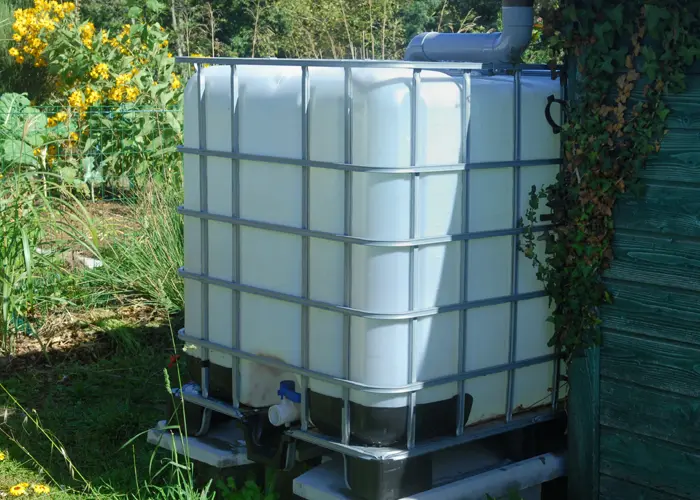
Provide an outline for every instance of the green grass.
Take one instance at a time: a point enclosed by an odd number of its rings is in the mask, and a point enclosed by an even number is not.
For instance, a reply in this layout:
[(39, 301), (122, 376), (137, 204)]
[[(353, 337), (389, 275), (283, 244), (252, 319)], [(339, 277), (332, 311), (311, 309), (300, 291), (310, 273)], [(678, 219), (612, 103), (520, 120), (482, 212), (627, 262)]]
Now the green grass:
[[(54, 365), (38, 367), (32, 363), (26, 370), (2, 378), (4, 387), (31, 414), (36, 415), (43, 429), (50, 431), (65, 449), (76, 469), (93, 488), (104, 488), (118, 494), (134, 494), (161, 467), (160, 458), (153, 462), (154, 448), (143, 439), (138, 439), (125, 449), (121, 449), (130, 439), (151, 427), (164, 416), (167, 395), (163, 369), (167, 365), (171, 340), (170, 325), (154, 324), (131, 326), (126, 320), (111, 319), (96, 323), (97, 331), (94, 342), (74, 348), (84, 352), (72, 353), (73, 360), (61, 361), (68, 353), (56, 354)], [(19, 442), (60, 485), (80, 490), (85, 486), (39, 428), (25, 418), (6, 394), (0, 394), (0, 404), (11, 412), (0, 436), (0, 448), (10, 455), (1, 467), (13, 473), (0, 476), (0, 488), (5, 489), (17, 482), (35, 480), (36, 476), (22, 476), (37, 467), (13, 441)]]
[(177, 272), (183, 262), (184, 234), (182, 217), (176, 211), (183, 198), (181, 179), (178, 175), (164, 182), (149, 182), (143, 191), (139, 192), (134, 201), (128, 204), (133, 220), (138, 222), (138, 227), (127, 230), (123, 237), (112, 242), (100, 250), (99, 255), (105, 266), (86, 272), (84, 281), (89, 301), (96, 304), (109, 303), (116, 297), (127, 300), (136, 298), (172, 313), (180, 312), (184, 306), (184, 290), (182, 281)]

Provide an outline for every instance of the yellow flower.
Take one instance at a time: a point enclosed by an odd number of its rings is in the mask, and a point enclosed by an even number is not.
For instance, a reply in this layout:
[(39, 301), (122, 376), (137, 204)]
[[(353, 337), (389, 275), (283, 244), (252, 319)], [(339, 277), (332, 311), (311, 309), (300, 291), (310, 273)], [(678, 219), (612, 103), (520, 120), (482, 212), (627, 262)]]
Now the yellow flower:
[(22, 39), (22, 35), (21, 35), (17, 33), (13, 35), (13, 40), (16, 42), (20, 42)]
[(49, 494), (50, 492), (50, 488), (46, 485), (38, 484), (33, 487), (33, 489), (35, 494)]
[(100, 93), (90, 87), (86, 87), (86, 104), (89, 106), (96, 104), (100, 101), (101, 97)]
[(20, 55), (21, 56), (16, 57), (15, 59), (16, 63), (21, 64), (23, 64), (25, 59), (24, 58), (24, 57)]
[(10, 488), (9, 493), (13, 496), (22, 496), (26, 494), (26, 487), (25, 487), (20, 484), (19, 484)]
[(63, 111), (59, 111), (61, 112), (56, 113), (55, 118), (57, 121), (58, 122), (62, 122), (66, 120), (67, 118), (67, 113)]
[(116, 78), (116, 85), (119, 86), (123, 86), (130, 81), (132, 77), (132, 73), (123, 73), (125, 74), (118, 75)]
[(161, 47), (166, 48), (164, 47), (168, 47), (169, 42), (168, 41), (167, 39), (165, 40), (161, 43)]
[(174, 57), (173, 56), (173, 55), (172, 53), (168, 53), (167, 57), (170, 58)]
[(13, 57), (17, 57), (19, 56), (19, 52), (17, 48), (13, 47), (9, 49), (9, 55)]
[(68, 101), (69, 105), (76, 108), (82, 108), (84, 105), (84, 96), (81, 90), (76, 90), (69, 96)]
[(178, 77), (175, 73), (171, 73), (171, 89), (176, 90), (182, 86), (181, 82)]
[(140, 92), (139, 92), (138, 88), (134, 87), (128, 87), (125, 92), (126, 96), (125, 98), (127, 102), (131, 102), (135, 101), (138, 96)]
[(77, 142), (79, 139), (79, 137), (77, 133), (75, 132), (71, 132), (69, 135), (70, 140), (74, 142)]
[(6, 458), (6, 456), (4, 452), (0, 452), (0, 461), (4, 461)]
[(101, 78), (105, 80), (109, 79), (109, 69), (106, 63), (98, 63), (90, 72), (90, 76), (94, 79)]
[(114, 87), (109, 91), (108, 96), (109, 99), (116, 102), (121, 102), (123, 99), (123, 94), (124, 90), (123, 87)]
[(81, 40), (84, 46), (90, 49), (92, 48), (93, 38), (95, 32), (95, 28), (93, 22), (87, 22), (85, 25), (81, 26), (80, 31)]

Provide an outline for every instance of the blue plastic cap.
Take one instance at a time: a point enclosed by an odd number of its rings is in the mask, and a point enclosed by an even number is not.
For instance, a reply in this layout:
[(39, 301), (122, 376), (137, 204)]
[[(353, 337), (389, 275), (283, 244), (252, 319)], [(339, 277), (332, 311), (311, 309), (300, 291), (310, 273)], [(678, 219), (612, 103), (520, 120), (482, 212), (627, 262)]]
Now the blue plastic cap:
[(291, 380), (280, 381), (280, 387), (277, 393), (281, 398), (285, 398), (295, 403), (301, 403), (301, 395), (295, 391), (295, 381)]

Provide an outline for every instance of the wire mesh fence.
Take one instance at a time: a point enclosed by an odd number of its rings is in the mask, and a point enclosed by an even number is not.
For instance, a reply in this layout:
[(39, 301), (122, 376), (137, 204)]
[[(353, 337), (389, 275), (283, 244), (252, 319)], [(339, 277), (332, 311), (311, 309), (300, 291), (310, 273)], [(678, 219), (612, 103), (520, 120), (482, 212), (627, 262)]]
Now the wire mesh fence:
[(176, 148), (182, 141), (182, 110), (180, 106), (167, 109), (140, 107), (129, 103), (113, 107), (72, 108), (68, 106), (35, 106), (24, 96), (16, 94), (5, 94), (0, 97), (0, 174), (31, 171), (41, 174), (50, 174), (79, 194), (94, 199), (121, 199), (130, 196), (141, 185), (150, 179), (166, 176), (179, 170), (181, 160)]

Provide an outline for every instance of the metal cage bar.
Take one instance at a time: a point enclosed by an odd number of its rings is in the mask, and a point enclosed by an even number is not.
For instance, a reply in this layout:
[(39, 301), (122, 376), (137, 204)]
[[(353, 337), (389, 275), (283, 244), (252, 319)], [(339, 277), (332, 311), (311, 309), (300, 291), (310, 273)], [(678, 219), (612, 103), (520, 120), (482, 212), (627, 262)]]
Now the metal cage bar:
[[(561, 357), (561, 350), (559, 347), (555, 347), (555, 353), (557, 356), (557, 360), (555, 361), (553, 373), (551, 405), (553, 410), (557, 408), (559, 400), (560, 388), (560, 374), (562, 360)], [(569, 98), (568, 86), (565, 78), (562, 78), (560, 73), (559, 83), (560, 81), (560, 90), (561, 98), (567, 103)], [(560, 124), (564, 124), (565, 120), (565, 110), (563, 106), (560, 106)], [(564, 146), (563, 141), (560, 140), (560, 149), (562, 157), (564, 153)]]
[[(347, 235), (294, 227), (271, 223), (196, 211), (178, 207), (178, 213), (190, 217), (217, 221), (236, 225), (301, 236), (365, 246), (382, 247), (420, 247), (441, 244), (450, 242), (480, 239), (519, 234), (523, 232), (524, 228), (514, 228), (447, 235), (432, 237), (424, 237), (401, 240), (378, 240)], [(534, 228), (534, 232), (542, 232), (551, 226)]]
[(504, 64), (457, 62), (421, 62), (397, 60), (319, 59), (236, 58), (228, 57), (218, 57), (214, 58), (202, 57), (176, 56), (175, 61), (179, 63), (223, 65), (272, 66), (312, 67), (355, 68), (380, 68), (413, 69), (445, 71), (478, 70), (488, 72), (506, 72), (515, 71), (523, 73), (551, 73), (549, 66), (542, 64)]
[[(206, 104), (202, 84), (201, 73), (197, 72), (197, 81), (198, 143), (200, 149), (206, 150)], [(209, 221), (200, 219), (200, 253), (202, 274), (208, 275), (209, 269)], [(200, 283), (201, 297), (201, 339), (209, 340), (209, 285), (205, 283)], [(207, 157), (199, 156), (200, 210), (206, 212), (208, 208), (208, 194)], [(201, 392), (204, 399), (208, 398), (210, 379), (210, 356), (209, 349), (201, 345)], [(202, 435), (208, 432), (211, 420), (211, 409), (204, 408), (201, 424), (195, 435)]]
[[(198, 140), (200, 149), (206, 150), (206, 104), (202, 84), (201, 72), (197, 72), (198, 112)], [(200, 283), (201, 289), (201, 309), (202, 313), (201, 324), (201, 339), (209, 340), (209, 285), (205, 283)], [(207, 160), (205, 156), (199, 156), (200, 210), (208, 211), (208, 193)], [(209, 269), (209, 246), (208, 227), (209, 221), (200, 219), (201, 257), (201, 267), (203, 275), (208, 275)], [(206, 347), (201, 350), (202, 382), (202, 393), (204, 397), (208, 397), (209, 385), (209, 351)]]
[[(352, 163), (353, 131), (353, 88), (352, 71), (351, 67), (344, 67), (344, 161), (347, 165)], [(352, 185), (353, 177), (351, 171), (344, 171), (344, 235), (348, 237), (352, 234)], [(344, 244), (344, 306), (351, 308), (352, 284), (352, 245), (347, 240)], [(344, 350), (343, 363), (343, 375), (345, 379), (350, 379), (351, 361), (351, 315), (343, 314), (343, 346)], [(341, 439), (343, 444), (349, 444), (351, 434), (350, 389), (344, 386), (342, 390), (343, 402), (343, 410), (341, 426)]]
[(387, 313), (376, 313), (305, 298), (243, 284), (236, 283), (221, 279), (189, 272), (181, 269), (178, 274), (184, 278), (196, 281), (255, 295), (266, 297), (296, 304), (363, 318), (390, 321), (398, 321), (433, 316), (437, 314), (502, 304), (546, 296), (543, 291), (532, 292), (467, 302), (458, 303), (442, 306), (406, 311)]
[[(232, 64), (230, 73), (231, 83), (231, 139), (232, 151), (238, 153), (240, 148), (239, 139), (238, 79), (238, 66)], [(234, 217), (240, 217), (240, 161), (232, 158), (232, 213)], [(232, 315), (233, 321), (232, 344), (233, 348), (240, 348), (240, 291), (232, 291)], [(234, 281), (241, 282), (240, 267), (240, 241), (241, 225), (233, 225), (232, 230), (233, 248), (233, 266), (232, 273)], [(231, 359), (232, 367), (232, 400), (234, 408), (239, 406), (240, 388), (239, 358), (232, 355)]]
[[(470, 112), (469, 101), (471, 93), (471, 76), (468, 70), (464, 70), (462, 78), (461, 121), (462, 125), (461, 135), (463, 144), (462, 162), (468, 165), (470, 161), (470, 130), (467, 113)], [(466, 365), (467, 310), (460, 311), (458, 341), (458, 374), (465, 373)], [(469, 239), (464, 239), (461, 245), (461, 284), (460, 301), (468, 304), (468, 267)], [(461, 230), (463, 234), (469, 234), (469, 219), (470, 215), (469, 206), (470, 201), (469, 192), (469, 170), (465, 169), (463, 173), (462, 214), (462, 226)], [(465, 381), (461, 379), (458, 383), (458, 410), (456, 428), (456, 435), (460, 436), (464, 433), (465, 407)]]
[[(410, 127), (410, 167), (415, 167), (417, 163), (417, 116), (421, 77), (419, 69), (414, 69), (410, 91), (411, 122)], [(418, 189), (420, 178), (420, 173), (412, 173), (410, 179), (409, 238), (414, 239), (417, 233), (418, 205)], [(414, 383), (416, 379), (415, 354), (415, 331), (417, 327), (417, 318), (410, 318), (408, 325), (408, 383)], [(408, 395), (407, 426), (407, 448), (411, 449), (415, 444), (415, 427), (416, 393), (411, 391)], [(409, 249), (409, 266), (408, 309), (412, 312), (415, 307), (415, 273), (417, 247), (412, 245)]]
[(238, 349), (231, 348), (217, 343), (188, 335), (181, 330), (178, 337), (185, 342), (197, 346), (205, 347), (210, 350), (240, 357), (242, 359), (250, 360), (263, 365), (294, 373), (330, 383), (357, 391), (369, 393), (399, 395), (456, 382), (534, 365), (546, 363), (554, 359), (556, 355), (550, 354), (522, 360), (515, 362), (467, 371), (461, 374), (455, 374), (409, 384), (401, 386), (376, 386), (352, 381), (284, 362), (277, 359), (259, 355)]
[[(310, 79), (308, 66), (302, 66), (301, 85), (302, 104), (301, 115), (301, 137), (302, 143), (301, 147), (302, 157), (305, 161), (309, 159), (309, 116), (310, 94)], [(308, 229), (310, 220), (310, 172), (308, 167), (302, 167), (302, 229)], [(309, 298), (310, 294), (309, 286), (310, 276), (310, 240), (308, 236), (302, 236), (302, 298)], [(309, 306), (302, 303), (301, 326), (302, 368), (308, 368), (309, 362)], [(308, 427), (308, 377), (303, 376), (301, 383), (301, 428), (305, 431)]]
[(475, 162), (467, 165), (461, 164), (433, 165), (418, 166), (405, 168), (385, 168), (368, 165), (339, 163), (326, 161), (316, 161), (238, 152), (238, 153), (202, 149), (183, 146), (178, 146), (177, 150), (184, 154), (191, 154), (249, 161), (254, 161), (287, 166), (295, 166), (330, 169), (335, 170), (347, 170), (355, 172), (389, 175), (404, 175), (414, 173), (433, 173), (461, 171), (465, 169), (505, 168), (518, 165), (522, 167), (552, 164), (562, 164), (561, 158), (551, 158), (539, 160), (528, 160), (519, 162), (513, 161)]
[[(513, 167), (513, 227), (518, 227), (520, 216), (520, 189), (521, 173), (520, 168), (517, 164), (520, 160), (521, 152), (521, 82), (520, 73), (515, 73), (514, 78), (514, 158), (517, 165)], [(509, 364), (514, 363), (516, 358), (518, 301), (512, 301), (511, 306), (509, 340)], [(519, 236), (513, 235), (511, 294), (518, 295), (519, 253)], [(508, 370), (506, 419), (509, 423), (512, 419), (514, 399), (514, 386), (515, 370)]]
[[(458, 387), (457, 436), (449, 439), (467, 442), (486, 432), (496, 433), (493, 428), (505, 429), (552, 417), (558, 401), (558, 364), (555, 369), (551, 409), (546, 412), (531, 412), (522, 416), (513, 417), (514, 375), (516, 369), (557, 361), (560, 353), (516, 361), (517, 327), (517, 302), (543, 296), (544, 292), (518, 293), (518, 244), (520, 209), (520, 168), (562, 163), (560, 159), (521, 161), (521, 70), (514, 74), (515, 123), (514, 161), (470, 163), (470, 137), (467, 116), (471, 71), (484, 69), (482, 65), (404, 64), (393, 65), (326, 62), (311, 61), (301, 65), (302, 107), (301, 113), (302, 143), (301, 160), (240, 153), (237, 64), (249, 64), (250, 60), (228, 59), (223, 62), (231, 66), (232, 121), (231, 152), (207, 151), (205, 104), (201, 71), (197, 71), (199, 148), (180, 147), (180, 152), (199, 155), (200, 212), (179, 207), (180, 213), (200, 220), (202, 253), (202, 271), (200, 275), (181, 268), (180, 275), (202, 285), (202, 333), (200, 339), (180, 332), (181, 339), (200, 348), (202, 359), (202, 394), (184, 393), (184, 398), (205, 408), (239, 418), (240, 379), (238, 369), (241, 359), (285, 370), (302, 376), (301, 430), (288, 430), (293, 437), (363, 458), (398, 458), (440, 449), (441, 438), (415, 446), (416, 391), (456, 382)], [(353, 134), (353, 67), (410, 67), (413, 71), (411, 86), (411, 167), (386, 169), (352, 164)], [(209, 341), (208, 296), (210, 284), (233, 290), (233, 314), (240, 310), (240, 293), (249, 293), (297, 304), (302, 307), (302, 363), (298, 366), (244, 351), (240, 347), (240, 321), (234, 323), (232, 348)], [(417, 166), (417, 119), (421, 70), (445, 67), (462, 77), (462, 133), (463, 147), (459, 165)], [(352, 172), (410, 175), (411, 182), (410, 239), (398, 241), (383, 241), (352, 237)], [(350, 380), (351, 355), (350, 342), (352, 317), (394, 321), (407, 320), (409, 325), (409, 351), (408, 384), (396, 387), (371, 386)], [(403, 247), (410, 249), (409, 310), (385, 314), (351, 308), (352, 245)], [(240, 163), (241, 159), (302, 167), (302, 225), (297, 228), (240, 219)], [(300, 236), (302, 241), (302, 293), (299, 297), (246, 285), (240, 282), (240, 227), (256, 227)], [(343, 163), (319, 162), (310, 160), (309, 142), (310, 66), (342, 67), (344, 71), (345, 150)], [(406, 449), (350, 447), (350, 391), (408, 396)], [(459, 303), (416, 310), (415, 253), (419, 247), (458, 241), (462, 244), (461, 267), (462, 280)], [(463, 172), (463, 221), (461, 234), (422, 238), (418, 226), (418, 187), (421, 174), (430, 172)], [(474, 233), (469, 232), (469, 172), (475, 169), (513, 167), (513, 227), (509, 230)], [(415, 358), (415, 331), (417, 319), (458, 310), (460, 315), (458, 373), (424, 381), (417, 381)], [(496, 236), (513, 236), (512, 288), (508, 296), (470, 302), (468, 298), (468, 264), (469, 240)], [(511, 303), (508, 363), (477, 370), (466, 371), (467, 310), (504, 303)], [(345, 178), (344, 206), (345, 213), (343, 234), (333, 234), (309, 229), (310, 168), (323, 168), (343, 171)], [(345, 280), (343, 306), (310, 299), (309, 286), (309, 247), (311, 237), (343, 242)], [(343, 314), (343, 377), (339, 378), (309, 369), (309, 317), (311, 307)], [(465, 433), (465, 380), (503, 372), (508, 373), (507, 406), (504, 422), (481, 424)], [(309, 379), (321, 380), (341, 387), (343, 396), (342, 435), (338, 441), (308, 430), (309, 408), (307, 398)], [(233, 224), (233, 279), (229, 281), (208, 276), (208, 223), (211, 219)], [(210, 156), (230, 159), (233, 171), (231, 187), (234, 197), (231, 217), (208, 213), (207, 160)], [(209, 351), (226, 353), (232, 357), (233, 389), (233, 406), (209, 398)], [(299, 66), (299, 62), (286, 60), (282, 66)], [(277, 61), (262, 60), (253, 64), (276, 64)]]

